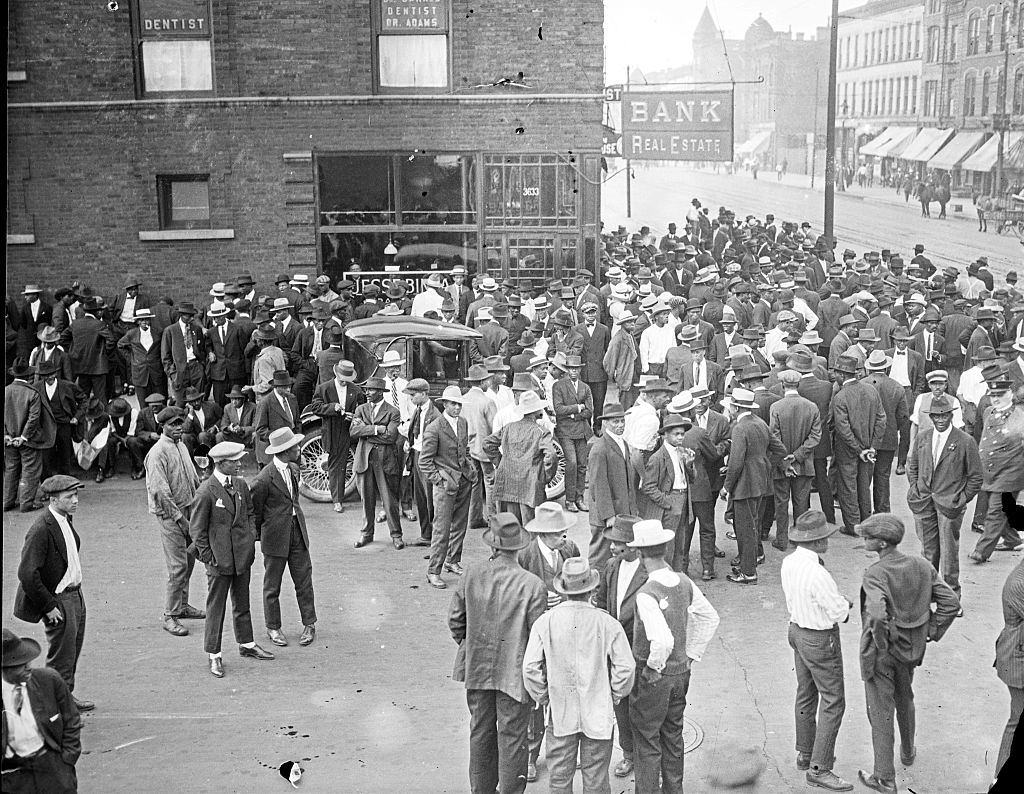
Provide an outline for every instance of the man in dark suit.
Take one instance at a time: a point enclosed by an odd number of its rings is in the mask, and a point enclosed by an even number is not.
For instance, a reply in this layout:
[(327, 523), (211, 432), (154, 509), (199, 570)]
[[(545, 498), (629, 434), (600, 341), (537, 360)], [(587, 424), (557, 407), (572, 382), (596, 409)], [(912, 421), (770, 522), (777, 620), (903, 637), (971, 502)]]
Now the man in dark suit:
[(414, 378), (406, 385), (404, 392), (409, 398), (411, 417), (407, 429), (409, 456), (408, 460), (416, 508), (416, 519), (420, 528), (420, 538), (412, 545), (429, 546), (433, 535), (434, 509), (433, 483), (420, 471), (419, 464), (425, 430), (440, 414), (429, 394), (429, 382), (422, 378)]
[(43, 451), (42, 477), (46, 478), (56, 474), (69, 474), (73, 455), (73, 438), (80, 410), (85, 401), (84, 393), (72, 382), (59, 377), (59, 365), (55, 359), (38, 364), (37, 371), (39, 379), (35, 384), (42, 402), (48, 404), (55, 426), (54, 444)]
[(217, 443), (224, 441), (231, 441), (243, 444), (248, 447), (253, 445), (256, 407), (236, 383), (227, 395), (228, 402), (225, 406), (220, 420), (218, 424)]
[(169, 390), (168, 395), (172, 403), (181, 407), (184, 403), (184, 392), (190, 386), (204, 392), (204, 364), (206, 357), (205, 330), (195, 321), (196, 309), (191, 302), (181, 302), (177, 308), (179, 317), (177, 321), (164, 329), (161, 338), (161, 356)]
[(257, 462), (264, 466), (271, 459), (265, 452), (270, 432), (287, 426), (297, 432), (301, 431), (300, 415), (296, 399), (291, 390), (293, 380), (285, 369), (274, 372), (271, 383), (272, 389), (257, 401), (254, 422), (254, 434)]
[(22, 512), (29, 512), (43, 505), (35, 500), (43, 469), (44, 453), (55, 445), (56, 427), (49, 400), (42, 399), (43, 395), (31, 385), (32, 370), (24, 358), (18, 357), (7, 373), (14, 379), (4, 390), (4, 465), (3, 508), (6, 512), (19, 504)]
[(616, 515), (638, 515), (639, 473), (637, 469), (638, 453), (629, 447), (622, 437), (625, 427), (625, 413), (621, 404), (611, 403), (604, 406), (602, 414), (602, 434), (590, 447), (588, 458), (588, 503), (591, 534), (588, 555), (591, 565), (600, 569), (610, 556), (610, 544), (604, 536), (604, 530), (613, 525)]
[(953, 402), (941, 395), (930, 402), (929, 415), (933, 426), (922, 431), (917, 435), (908, 460), (908, 505), (914, 513), (917, 531), (923, 546), (922, 553), (959, 598), (961, 591), (959, 580), (959, 546), (960, 530), (968, 503), (978, 494), (983, 483), (983, 477), (978, 447), (974, 439), (963, 431), (952, 426)]
[(243, 338), (238, 326), (232, 321), (228, 319), (229, 311), (225, 305), (210, 309), (207, 316), (212, 322), (211, 327), (205, 331), (209, 353), (208, 377), (212, 385), (212, 394), (214, 403), (223, 408), (227, 401), (227, 394), (234, 385), (243, 386), (247, 380), (247, 370), (244, 352), (248, 339)]
[(468, 452), (473, 440), (467, 420), (460, 416), (463, 399), (458, 386), (448, 386), (442, 396), (443, 414), (436, 414), (432, 420), (422, 417), (431, 401), (427, 398), (426, 405), (418, 406), (417, 416), (422, 424), (421, 451), (415, 457), (413, 463), (421, 477), (431, 486), (433, 505), (433, 518), (430, 561), (428, 567), (427, 580), (433, 587), (444, 589), (446, 585), (440, 575), (443, 569), (460, 576), (463, 572), (461, 565), (462, 548), (468, 525), (470, 499), (476, 476), (476, 467)]
[(769, 407), (769, 429), (774, 446), (783, 448), (786, 454), (773, 458), (772, 474), (774, 497), (776, 532), (774, 547), (781, 551), (789, 551), (789, 515), (791, 502), (793, 522), (809, 509), (810, 493), (814, 471), (813, 456), (822, 435), (821, 417), (817, 405), (799, 394), (799, 386), (802, 374), (787, 368), (778, 375), (784, 390), (784, 396)]
[(275, 656), (254, 642), (249, 602), (249, 588), (251, 568), (255, 558), (255, 542), (257, 538), (252, 500), (247, 483), (240, 475), (245, 448), (235, 442), (223, 442), (211, 448), (208, 454), (215, 467), (211, 476), (201, 482), (190, 505), (189, 532), (192, 539), (187, 551), (206, 565), (208, 582), (204, 647), (209, 656), (210, 672), (216, 678), (224, 677), (221, 642), (228, 593), (232, 598), (234, 636), (241, 656), (263, 660), (273, 660)]
[(44, 792), (56, 794), (72, 794), (77, 791), (76, 763), (81, 753), (81, 717), (65, 683), (58, 673), (45, 667), (30, 668), (29, 663), (40, 654), (40, 645), (32, 638), (20, 638), (5, 627), (2, 631), (2, 668), (3, 690), (2, 742), (3, 752), (2, 769), (3, 789), (10, 792)]
[(136, 417), (134, 434), (128, 437), (126, 444), (132, 464), (132, 473), (130, 477), (134, 480), (141, 479), (146, 473), (144, 466), (144, 460), (148, 452), (160, 437), (162, 428), (156, 418), (166, 406), (166, 398), (161, 394), (154, 392), (146, 397), (145, 404)]
[(41, 289), (36, 285), (30, 284), (25, 287), (23, 294), (25, 301), (18, 309), (16, 328), (18, 333), (17, 355), (28, 357), (36, 344), (36, 335), (40, 328), (51, 325), (53, 313), (51, 305), (41, 299)]
[(822, 430), (821, 437), (813, 453), (813, 466), (814, 488), (817, 492), (821, 511), (825, 514), (827, 522), (835, 524), (835, 500), (832, 486), (828, 471), (829, 458), (832, 454), (832, 434), (830, 429), (831, 405), (833, 394), (833, 386), (831, 382), (821, 380), (814, 375), (813, 355), (801, 350), (794, 350), (786, 362), (787, 368), (801, 373), (801, 379), (797, 388), (799, 395), (811, 401), (817, 407)]
[[(611, 544), (611, 558), (605, 565), (594, 599), (594, 605), (605, 610), (620, 622), (628, 638), (632, 641), (635, 616), (635, 601), (637, 592), (647, 580), (647, 571), (640, 559), (639, 550), (626, 545), (634, 540), (632, 527), (640, 518), (636, 516), (623, 515), (616, 517), (612, 526), (604, 530), (604, 536)], [(631, 723), (629, 717), (629, 696), (614, 705), (620, 746), (623, 754), (623, 760), (613, 768), (613, 773), (618, 777), (627, 777), (632, 773), (634, 765), (634, 747)], [(625, 582), (624, 587), (620, 587), (620, 582)]]
[(570, 512), (586, 511), (587, 507), (583, 501), (587, 478), (588, 441), (593, 435), (591, 424), (594, 416), (594, 401), (589, 386), (580, 379), (582, 364), (580, 356), (571, 355), (564, 358), (556, 356), (551, 365), (563, 374), (552, 386), (552, 404), (555, 417), (555, 436), (563, 451), (565, 467), (565, 505)]
[[(944, 338), (937, 331), (941, 316), (937, 308), (933, 306), (928, 306), (921, 318), (921, 322), (913, 331), (913, 340), (910, 346), (923, 356), (926, 374), (943, 366), (942, 352), (945, 342)], [(965, 358), (965, 364), (969, 366)]]
[(117, 343), (117, 349), (127, 364), (130, 381), (134, 387), (137, 398), (143, 402), (150, 393), (156, 392), (163, 393), (166, 389), (166, 379), (161, 356), (161, 338), (159, 330), (154, 327), (154, 316), (150, 308), (141, 308), (136, 311), (135, 321), (136, 325), (125, 333)]
[(688, 482), (693, 479), (693, 462), (696, 454), (682, 443), (686, 431), (691, 427), (691, 419), (670, 412), (663, 421), (661, 429), (662, 443), (647, 460), (641, 480), (641, 487), (639, 499), (639, 516), (644, 519), (658, 519), (666, 529), (675, 533), (675, 539), (665, 547), (665, 559), (674, 570), (687, 574), (689, 565), (688, 546), (684, 549), (690, 518)]
[(873, 474), (873, 504), (874, 512), (890, 512), (890, 479), (893, 461), (899, 445), (899, 428), (910, 421), (904, 387), (889, 376), (893, 360), (880, 350), (873, 350), (865, 362), (865, 368), (868, 373), (862, 382), (873, 387), (880, 397), (886, 416), (885, 430), (881, 439), (876, 445), (876, 457)]
[(707, 344), (699, 338), (689, 344), (692, 359), (690, 363), (684, 364), (681, 370), (682, 378), (681, 382), (683, 390), (691, 391), (695, 388), (700, 387), (706, 388), (713, 394), (712, 405), (719, 406), (724, 392), (724, 384), (725, 376), (724, 371), (720, 365), (706, 359)]
[(122, 337), (136, 320), (139, 310), (152, 308), (154, 301), (150, 296), (140, 291), (141, 283), (140, 279), (134, 274), (126, 274), (124, 281), (124, 290), (113, 299), (111, 306), (111, 316), (113, 323), (113, 330), (118, 338)]
[[(301, 298), (297, 297), (290, 298), (279, 296), (275, 297), (271, 309), (273, 323), (278, 335), (278, 344), (286, 354), (292, 350), (296, 337), (303, 326), (295, 318), (296, 314), (293, 308)], [(293, 290), (289, 290), (295, 297), (299, 294)]]
[(273, 455), (272, 462), (263, 467), (252, 482), (251, 491), (257, 541), (261, 543), (265, 566), (263, 588), (264, 612), (268, 636), (275, 645), (287, 647), (288, 641), (281, 629), (282, 624), (279, 600), (284, 569), (288, 568), (294, 585), (303, 629), (299, 642), (301, 646), (307, 646), (315, 640), (317, 618), (315, 609), (311, 559), (305, 518), (299, 501), (297, 466), (302, 435), (296, 434), (289, 428), (282, 428), (271, 433), (267, 453)]
[(894, 346), (884, 352), (892, 359), (889, 376), (904, 388), (907, 418), (898, 428), (899, 436), (896, 475), (905, 474), (905, 466), (910, 442), (911, 426), (909, 415), (918, 394), (923, 393), (926, 389), (925, 373), (926, 369), (923, 356), (909, 345), (915, 337), (905, 328), (896, 328), (892, 335)]
[(354, 470), (363, 507), (364, 521), (360, 537), (354, 545), (361, 549), (373, 541), (376, 503), (379, 494), (382, 502), (393, 544), (397, 551), (405, 547), (399, 513), (399, 493), (402, 468), (402, 457), (398, 446), (400, 410), (382, 399), (387, 385), (383, 378), (371, 377), (363, 384), (366, 402), (356, 406), (350, 430), (350, 438), (358, 439), (354, 461)]
[(483, 306), (478, 310), (476, 318), (483, 323), (477, 327), (483, 338), (471, 340), (469, 352), (471, 363), (484, 363), (485, 359), (492, 356), (500, 356), (504, 361), (507, 355), (509, 339), (508, 332), (498, 322), (503, 318), (494, 314), (495, 310), (507, 318), (507, 307), (501, 310), (496, 307)]
[[(61, 675), (70, 693), (74, 692), (76, 671), (85, 636), (86, 608), (81, 589), (83, 575), (79, 551), (81, 541), (70, 519), (78, 506), (78, 491), (82, 486), (81, 481), (69, 476), (57, 475), (42, 482), (41, 491), (49, 501), (49, 507), (28, 529), (18, 569), (19, 582), (14, 605), (14, 616), (29, 623), (43, 622), (48, 645), (46, 664)], [(73, 698), (79, 711), (93, 710), (95, 704)]]
[(115, 338), (110, 328), (98, 318), (102, 309), (96, 298), (87, 298), (82, 305), (83, 315), (74, 320), (62, 336), (62, 346), (69, 351), (72, 362), (72, 370), (86, 396), (93, 395), (105, 405), (108, 399), (107, 379), (110, 368), (109, 356), (115, 349)]
[(357, 406), (366, 400), (361, 388), (354, 384), (356, 377), (354, 363), (342, 359), (333, 368), (333, 378), (322, 383), (315, 389), (309, 410), (322, 418), (321, 442), (328, 454), (327, 465), (328, 480), (335, 512), (342, 513), (346, 482), (346, 469), (351, 440), (350, 434), (351, 422)]
[(217, 403), (205, 399), (205, 395), (194, 388), (189, 386), (184, 394), (186, 417), (182, 440), (188, 450), (193, 454), (199, 445), (210, 447), (215, 445), (218, 426), (223, 414), (221, 407)]
[[(608, 327), (598, 322), (599, 307), (596, 300), (587, 300), (580, 308), (583, 320), (574, 330), (583, 338), (583, 345), (580, 355), (582, 366), (580, 378), (589, 388), (593, 398), (593, 406), (596, 410), (603, 406), (607, 389), (608, 375), (603, 364), (604, 356), (609, 346), (610, 336)], [(595, 432), (599, 431), (601, 426), (600, 420), (594, 415), (593, 426)]]

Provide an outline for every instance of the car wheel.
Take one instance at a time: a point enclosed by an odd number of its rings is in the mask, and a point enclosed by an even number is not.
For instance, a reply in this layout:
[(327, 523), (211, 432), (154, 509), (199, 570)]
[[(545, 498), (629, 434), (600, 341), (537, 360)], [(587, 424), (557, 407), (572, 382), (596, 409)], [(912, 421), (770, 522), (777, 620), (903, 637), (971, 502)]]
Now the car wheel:
[(556, 453), (556, 463), (546, 485), (546, 497), (549, 501), (557, 499), (563, 495), (565, 490), (565, 463), (564, 456), (561, 446), (555, 441), (554, 445)]
[(322, 431), (317, 429), (306, 436), (300, 447), (299, 470), (299, 490), (302, 495), (314, 502), (332, 502), (327, 473), (327, 453), (323, 446), (322, 439)]

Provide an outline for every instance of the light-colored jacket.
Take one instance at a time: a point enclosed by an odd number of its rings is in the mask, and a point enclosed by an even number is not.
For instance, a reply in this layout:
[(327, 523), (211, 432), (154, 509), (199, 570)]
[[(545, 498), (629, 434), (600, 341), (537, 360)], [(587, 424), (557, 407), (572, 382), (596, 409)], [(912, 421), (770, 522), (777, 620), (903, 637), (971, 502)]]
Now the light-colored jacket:
[(523, 662), (523, 677), (527, 691), (535, 701), (550, 709), (550, 723), (556, 737), (581, 733), (595, 740), (611, 740), (615, 718), (613, 704), (629, 694), (634, 682), (635, 663), (629, 642), (620, 623), (606, 612), (585, 601), (565, 601), (542, 615), (532, 627)]

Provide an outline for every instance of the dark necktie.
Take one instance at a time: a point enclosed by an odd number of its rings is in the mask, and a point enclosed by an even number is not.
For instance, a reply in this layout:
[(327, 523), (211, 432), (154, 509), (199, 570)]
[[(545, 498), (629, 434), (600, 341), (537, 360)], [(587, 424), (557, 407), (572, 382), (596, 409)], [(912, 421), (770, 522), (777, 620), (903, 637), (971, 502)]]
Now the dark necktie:
[(25, 684), (19, 684), (14, 687), (13, 696), (13, 705), (15, 713), (20, 716), (24, 703), (24, 694)]
[(225, 477), (224, 486), (225, 490), (227, 491), (229, 495), (234, 496), (234, 490), (231, 476)]

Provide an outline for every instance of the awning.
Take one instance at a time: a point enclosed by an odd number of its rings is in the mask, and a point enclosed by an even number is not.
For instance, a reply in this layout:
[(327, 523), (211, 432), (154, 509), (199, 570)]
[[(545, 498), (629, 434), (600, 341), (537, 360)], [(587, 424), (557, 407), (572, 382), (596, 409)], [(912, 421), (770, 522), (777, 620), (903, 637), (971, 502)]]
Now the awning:
[(750, 156), (761, 152), (767, 149), (772, 134), (772, 130), (767, 130), (756, 133), (749, 139), (737, 147), (735, 151), (737, 154)]
[(961, 131), (928, 161), (927, 166), (930, 168), (951, 171), (956, 168), (981, 145), (987, 132), (983, 131)]
[(882, 157), (887, 156), (886, 152), (895, 145), (905, 140), (916, 132), (916, 128), (892, 126), (888, 128), (871, 141), (860, 148), (858, 154), (862, 155)]
[(878, 158), (892, 157), (903, 151), (904, 148), (913, 140), (917, 133), (917, 127), (892, 127), (893, 134), (888, 141), (884, 142), (878, 147), (874, 153)]
[(900, 156), (901, 159), (911, 161), (926, 162), (939, 151), (954, 133), (953, 129), (924, 128), (910, 144)]
[[(992, 135), (983, 145), (962, 163), (961, 168), (971, 171), (985, 173), (990, 172), (995, 166), (997, 161), (999, 135)], [(1024, 132), (1010, 132), (1005, 134), (1004, 149), (1004, 167), (1015, 168), (1024, 168), (1024, 151), (1017, 157), (1017, 150), (1022, 149), (1024, 138)]]

